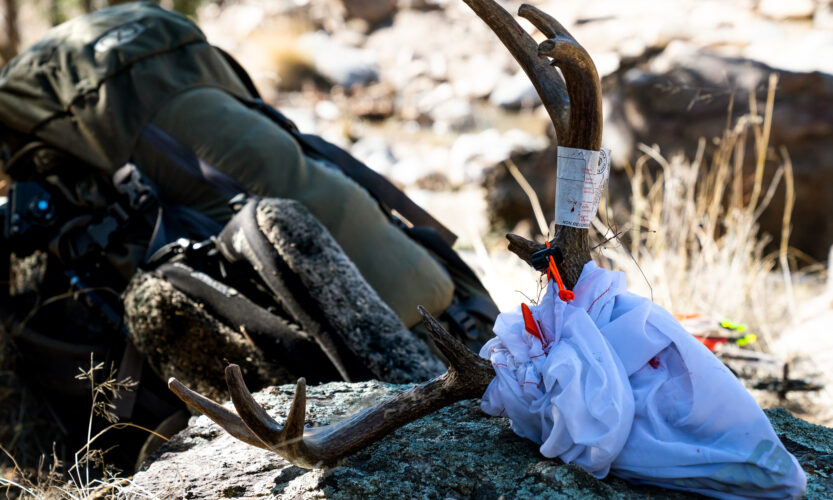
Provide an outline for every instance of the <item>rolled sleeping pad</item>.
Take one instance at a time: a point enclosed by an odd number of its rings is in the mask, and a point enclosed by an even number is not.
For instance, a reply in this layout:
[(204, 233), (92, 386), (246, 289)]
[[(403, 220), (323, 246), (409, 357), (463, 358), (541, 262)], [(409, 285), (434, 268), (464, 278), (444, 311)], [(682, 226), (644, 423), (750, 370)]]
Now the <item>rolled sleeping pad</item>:
[[(262, 114), (247, 107), (227, 92), (213, 88), (198, 88), (179, 94), (161, 107), (149, 122), (193, 152), (204, 162), (230, 177), (243, 187), (258, 196), (299, 200), (325, 226), (372, 287), (409, 328), (421, 321), (416, 306), (422, 305), (433, 314), (440, 314), (452, 301), (454, 285), (446, 270), (420, 245), (412, 240), (386, 216), (376, 201), (366, 190), (333, 166), (304, 155), (299, 145), (289, 133)], [(227, 196), (195, 178), (173, 164), (171, 159), (145, 140), (140, 140), (134, 151), (133, 161), (156, 185), (163, 200), (182, 204), (199, 211), (224, 224), (233, 216)]]

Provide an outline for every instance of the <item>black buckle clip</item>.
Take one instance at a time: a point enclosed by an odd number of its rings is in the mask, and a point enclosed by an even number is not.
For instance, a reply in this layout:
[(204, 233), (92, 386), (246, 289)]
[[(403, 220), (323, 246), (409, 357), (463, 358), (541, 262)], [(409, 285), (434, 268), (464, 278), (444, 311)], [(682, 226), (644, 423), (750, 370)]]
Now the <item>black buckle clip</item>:
[(531, 263), (534, 269), (538, 271), (545, 271), (549, 265), (549, 258), (551, 257), (555, 260), (556, 264), (561, 264), (563, 261), (563, 254), (561, 250), (558, 246), (553, 245), (553, 246), (534, 252), (531, 256)]
[(228, 205), (235, 214), (239, 212), (248, 202), (251, 198), (251, 196), (245, 193), (240, 193), (228, 200)]
[(146, 267), (148, 269), (153, 269), (165, 263), (186, 259), (190, 259), (197, 258), (209, 255), (215, 250), (212, 240), (196, 241), (190, 240), (186, 238), (180, 238), (175, 241), (167, 244), (158, 249), (148, 260)]
[(460, 331), (464, 336), (470, 340), (476, 340), (478, 337), (477, 324), (473, 317), (469, 313), (466, 308), (459, 304), (452, 304), (444, 311), (452, 329)]
[(113, 182), (117, 191), (126, 198), (129, 207), (133, 210), (140, 213), (147, 209), (156, 199), (156, 194), (151, 184), (137, 167), (131, 163), (127, 163), (115, 172), (113, 176)]

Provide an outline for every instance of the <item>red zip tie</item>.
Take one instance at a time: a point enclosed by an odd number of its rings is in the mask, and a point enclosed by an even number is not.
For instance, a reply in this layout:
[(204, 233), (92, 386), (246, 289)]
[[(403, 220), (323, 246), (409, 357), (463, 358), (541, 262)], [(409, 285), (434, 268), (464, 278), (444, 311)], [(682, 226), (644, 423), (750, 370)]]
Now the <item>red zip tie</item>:
[[(549, 259), (548, 278), (554, 278), (559, 289), (558, 295), (561, 300), (568, 302), (574, 300), (575, 296), (573, 292), (569, 290), (567, 290), (563, 283), (562, 279), (552, 256), (550, 256)], [(550, 242), (545, 242), (547, 248), (550, 248)]]
[(531, 311), (528, 306), (522, 302), (521, 307), (526, 331), (538, 339), (541, 343), (542, 347), (546, 347), (546, 343), (540, 331), (537, 326)]

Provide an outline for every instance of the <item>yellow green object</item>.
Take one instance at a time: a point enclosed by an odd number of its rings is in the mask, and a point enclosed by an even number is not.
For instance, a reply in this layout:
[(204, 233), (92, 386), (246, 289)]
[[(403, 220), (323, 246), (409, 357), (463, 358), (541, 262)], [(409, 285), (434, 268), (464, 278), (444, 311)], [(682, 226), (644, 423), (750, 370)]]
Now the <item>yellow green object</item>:
[(720, 326), (727, 329), (741, 333), (745, 332), (749, 327), (744, 323), (736, 323), (733, 321), (728, 319), (724, 319), (724, 320), (720, 322)]

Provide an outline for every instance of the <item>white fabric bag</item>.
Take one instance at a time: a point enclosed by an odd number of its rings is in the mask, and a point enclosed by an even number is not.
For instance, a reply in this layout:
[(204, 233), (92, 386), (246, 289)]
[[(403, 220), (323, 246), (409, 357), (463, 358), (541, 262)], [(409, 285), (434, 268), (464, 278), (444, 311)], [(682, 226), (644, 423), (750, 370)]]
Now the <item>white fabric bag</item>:
[(527, 332), (521, 309), (498, 316), (494, 329), (497, 336), (485, 345), (479, 355), (491, 361), (497, 374), (482, 399), (482, 408), (487, 414), (510, 417), (515, 433), (539, 443), (541, 454), (579, 465), (599, 479), (610, 473), (637, 483), (647, 483), (722, 498), (786, 498), (802, 496), (807, 480), (796, 459), (786, 451), (757, 403), (729, 370), (703, 345), (681, 327), (669, 313), (646, 298), (627, 292), (623, 273), (604, 270), (591, 261), (584, 268), (569, 304), (560, 299), (552, 282), (539, 305), (530, 308), (544, 342)]

